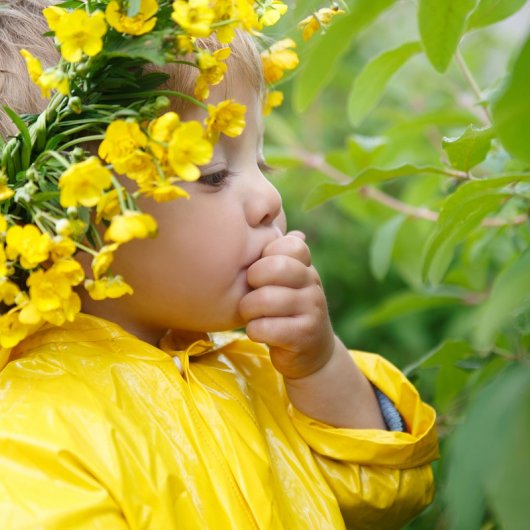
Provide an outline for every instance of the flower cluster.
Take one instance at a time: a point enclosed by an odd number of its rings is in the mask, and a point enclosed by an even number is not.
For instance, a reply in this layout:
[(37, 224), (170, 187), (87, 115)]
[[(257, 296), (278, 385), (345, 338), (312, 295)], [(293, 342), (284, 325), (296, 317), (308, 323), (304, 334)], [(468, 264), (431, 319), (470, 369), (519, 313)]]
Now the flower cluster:
[[(50, 103), (40, 116), (18, 116), (10, 109), (5, 109), (19, 129), (21, 134), (0, 144), (0, 367), (8, 351), (44, 323), (59, 325), (73, 320), (82, 307), (78, 291), (82, 286), (94, 300), (119, 297), (133, 292), (123, 277), (112, 273), (113, 258), (121, 246), (134, 239), (154, 237), (158, 230), (154, 219), (140, 210), (136, 201), (142, 196), (161, 202), (188, 197), (186, 190), (177, 183), (198, 180), (201, 166), (209, 162), (220, 135), (237, 137), (245, 127), (245, 107), (231, 99), (212, 106), (205, 103), (211, 87), (221, 83), (227, 71), (232, 42), (238, 29), (256, 35), (265, 27), (274, 25), (288, 9), (281, 0), (90, 0), (47, 7), (43, 12), (61, 57), (59, 63), (47, 69), (28, 50), (21, 50), (31, 79)], [(298, 64), (294, 41), (286, 38), (265, 50), (262, 55), (265, 80), (273, 85)], [(192, 96), (160, 89), (168, 76), (145, 65), (163, 66), (168, 63), (183, 63), (197, 69)], [(204, 121), (186, 121), (169, 109), (169, 96), (183, 97), (204, 109)], [(264, 114), (281, 104), (284, 94), (273, 89), (264, 102)], [(91, 270), (85, 270), (77, 259), (79, 249), (91, 256)], [(200, 40), (214, 35), (217, 44), (212, 51), (203, 47)], [(331, 17), (322, 10), (312, 16), (324, 26)], [(96, 155), (92, 142), (100, 143)]]

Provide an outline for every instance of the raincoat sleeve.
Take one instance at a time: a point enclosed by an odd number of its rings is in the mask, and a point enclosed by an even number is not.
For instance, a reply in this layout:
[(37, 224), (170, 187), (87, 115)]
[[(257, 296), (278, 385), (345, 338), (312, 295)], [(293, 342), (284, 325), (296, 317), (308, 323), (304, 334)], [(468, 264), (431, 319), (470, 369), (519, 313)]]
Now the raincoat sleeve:
[[(0, 528), (8, 530), (63, 530), (69, 528), (80, 530), (98, 530), (103, 529), (124, 530), (128, 529), (123, 513), (113, 498), (112, 490), (102, 477), (98, 463), (107, 466), (109, 462), (103, 463), (97, 451), (100, 446), (108, 446), (103, 422), (94, 417), (92, 422), (85, 422), (88, 413), (72, 407), (47, 403), (45, 394), (29, 400), (26, 394), (9, 400), (9, 410), (3, 409), (0, 424)], [(68, 397), (65, 393), (63, 401), (67, 402)]]
[(335, 428), (307, 417), (289, 404), (289, 413), (297, 430), (312, 450), (317, 464), (336, 497), (348, 528), (377, 530), (398, 529), (431, 502), (434, 492), (431, 462), (438, 457), (438, 447), (435, 426), (435, 412), (431, 407), (422, 402), (415, 388), (398, 369), (378, 355), (356, 352), (352, 352), (357, 365), (374, 386), (378, 388), (392, 401), (404, 420), (407, 432), (395, 432), (372, 429), (349, 429)]

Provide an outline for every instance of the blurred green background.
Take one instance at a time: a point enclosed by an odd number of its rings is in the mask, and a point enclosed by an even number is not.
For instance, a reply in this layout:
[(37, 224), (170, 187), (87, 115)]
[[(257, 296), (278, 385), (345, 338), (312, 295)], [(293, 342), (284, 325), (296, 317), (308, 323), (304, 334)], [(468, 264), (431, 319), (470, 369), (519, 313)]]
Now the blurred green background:
[(295, 23), (326, 4), (314, 1), (294, 2), (277, 36), (287, 33), (296, 40), (301, 62), (296, 75), (287, 74), (276, 87), (285, 93), (285, 105), (267, 118), (266, 153), (269, 164), (278, 168), (270, 178), (281, 190), (290, 228), (304, 230), (312, 250), (313, 260), (322, 277), (335, 330), (350, 348), (379, 352), (406, 371), (426, 399), (438, 410), (442, 457), (435, 466), (438, 494), (435, 503), (406, 528), (415, 529), (530, 529), (530, 369), (528, 351), (530, 340), (530, 242), (528, 217), (530, 193), (530, 2), (518, 0), (422, 0), (418, 1), (360, 0), (336, 4), (346, 12), (308, 42), (303, 42)]

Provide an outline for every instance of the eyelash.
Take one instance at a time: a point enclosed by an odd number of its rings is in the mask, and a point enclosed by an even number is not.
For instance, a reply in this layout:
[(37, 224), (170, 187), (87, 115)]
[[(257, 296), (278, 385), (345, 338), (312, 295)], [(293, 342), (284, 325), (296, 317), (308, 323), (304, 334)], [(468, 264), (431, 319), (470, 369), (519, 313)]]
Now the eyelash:
[(216, 187), (220, 187), (224, 184), (226, 179), (231, 175), (226, 169), (207, 175), (201, 176), (199, 182), (206, 185)]
[[(224, 169), (213, 173), (206, 175), (200, 177), (199, 182), (205, 185), (216, 187), (220, 187), (224, 185), (226, 180), (231, 174), (228, 170)], [(264, 162), (261, 162), (257, 164), (259, 168), (265, 175), (269, 174), (275, 170), (270, 166)]]

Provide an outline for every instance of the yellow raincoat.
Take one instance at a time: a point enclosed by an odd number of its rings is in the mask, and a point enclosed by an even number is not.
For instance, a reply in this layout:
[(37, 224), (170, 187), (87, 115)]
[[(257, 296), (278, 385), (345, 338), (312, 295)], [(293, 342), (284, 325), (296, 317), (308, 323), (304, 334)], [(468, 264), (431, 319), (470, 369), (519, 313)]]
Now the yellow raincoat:
[(302, 415), (288, 403), (281, 377), (272, 367), (265, 347), (237, 334), (217, 334), (210, 342), (196, 342), (185, 351), (174, 351), (168, 340), (158, 349), (130, 335), (115, 324), (82, 314), (72, 325), (45, 328), (23, 341), (0, 374), (0, 529), (5, 530), (67, 529), (218, 530), (339, 530), (343, 528), (381, 530), (399, 527), (432, 500), (433, 488), (430, 462), (437, 457), (434, 411), (420, 400), (416, 391), (400, 372), (379, 356), (357, 352), (353, 354), (360, 368), (395, 404), (405, 420), (409, 433), (332, 428)]

